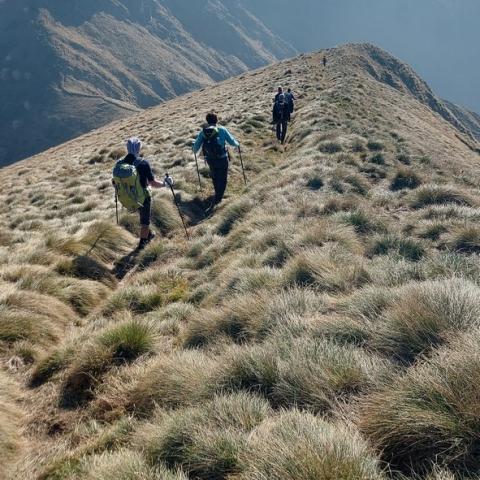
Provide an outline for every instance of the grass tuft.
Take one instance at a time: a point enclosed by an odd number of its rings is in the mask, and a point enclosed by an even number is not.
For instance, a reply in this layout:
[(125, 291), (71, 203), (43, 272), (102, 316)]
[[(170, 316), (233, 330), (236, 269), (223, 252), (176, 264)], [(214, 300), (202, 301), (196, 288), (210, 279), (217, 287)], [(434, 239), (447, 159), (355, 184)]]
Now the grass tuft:
[(478, 353), (480, 346), (479, 330), (475, 330), (463, 335), (453, 342), (451, 347), (441, 349), (431, 358), (411, 368), (402, 376), (382, 390), (367, 397), (360, 408), (358, 424), (362, 432), (382, 453), (384, 460), (390, 462), (393, 468), (399, 468), (407, 472), (428, 470), (434, 463), (460, 472), (477, 471), (479, 456), (477, 448), (480, 424), (480, 415), (478, 405), (480, 394), (480, 357)]
[(260, 425), (253, 433), (246, 460), (246, 470), (239, 478), (243, 480), (302, 480), (325, 479), (360, 480), (381, 480), (385, 478), (381, 470), (379, 462), (363, 439), (353, 430), (340, 425), (334, 425), (310, 414), (295, 410), (282, 413)]
[(452, 187), (437, 185), (425, 185), (417, 190), (412, 198), (411, 205), (414, 208), (423, 208), (430, 205), (454, 204), (459, 205), (474, 206), (475, 203), (470, 196)]
[(422, 178), (414, 171), (411, 169), (402, 168), (404, 169), (398, 169), (394, 177), (391, 182), (390, 187), (391, 191), (396, 191), (404, 189), (414, 189), (418, 187), (422, 184)]

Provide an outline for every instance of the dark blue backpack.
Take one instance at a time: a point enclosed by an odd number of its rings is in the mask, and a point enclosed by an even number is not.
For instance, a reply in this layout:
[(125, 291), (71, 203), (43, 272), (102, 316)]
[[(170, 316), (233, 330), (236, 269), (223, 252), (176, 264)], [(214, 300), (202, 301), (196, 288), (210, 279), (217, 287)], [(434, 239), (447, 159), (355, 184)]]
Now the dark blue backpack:
[(203, 141), (202, 148), (205, 158), (210, 159), (218, 159), (222, 158), (226, 156), (226, 151), (225, 146), (219, 143), (219, 129), (214, 126), (209, 126), (203, 129)]

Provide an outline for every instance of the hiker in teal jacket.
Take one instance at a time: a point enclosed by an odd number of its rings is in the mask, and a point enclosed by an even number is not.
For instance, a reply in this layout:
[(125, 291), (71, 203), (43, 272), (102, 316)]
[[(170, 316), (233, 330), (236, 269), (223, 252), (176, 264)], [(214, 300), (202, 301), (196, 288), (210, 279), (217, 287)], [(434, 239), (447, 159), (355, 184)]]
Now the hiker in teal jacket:
[(196, 154), (202, 148), (205, 159), (210, 169), (213, 184), (215, 192), (215, 198), (213, 204), (209, 206), (210, 211), (217, 204), (221, 202), (227, 185), (229, 160), (226, 146), (226, 142), (235, 148), (240, 146), (238, 142), (225, 127), (218, 125), (218, 118), (216, 114), (212, 112), (207, 115), (206, 120), (208, 125), (201, 130), (192, 148)]

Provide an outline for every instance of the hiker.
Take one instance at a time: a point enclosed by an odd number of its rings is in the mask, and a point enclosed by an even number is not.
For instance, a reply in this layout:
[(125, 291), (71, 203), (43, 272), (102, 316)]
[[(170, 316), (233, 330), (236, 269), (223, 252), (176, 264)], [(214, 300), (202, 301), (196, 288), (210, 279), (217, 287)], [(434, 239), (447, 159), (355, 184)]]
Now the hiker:
[(291, 115), (294, 111), (294, 107), (295, 97), (292, 91), (291, 92), (291, 88), (288, 88), (287, 92), (285, 95), (285, 100), (289, 108), (290, 113)]
[(327, 64), (327, 60), (326, 56), (324, 56), (322, 61), (323, 63), (323, 65), (325, 68)]
[(283, 94), (283, 87), (281, 86), (279, 86), (277, 90), (277, 92), (274, 98), (274, 102), (275, 104), (278, 100), (279, 96)]
[(284, 94), (280, 94), (278, 98), (274, 105), (273, 110), (273, 122), (276, 126), (276, 132), (277, 140), (284, 144), (287, 132), (288, 124), (290, 120), (290, 109), (286, 101)]
[(140, 224), (140, 238), (138, 249), (142, 249), (151, 241), (155, 238), (155, 233), (150, 229), (151, 209), (151, 196), (150, 187), (157, 188), (162, 188), (168, 186), (173, 186), (173, 179), (167, 175), (163, 182), (156, 181), (149, 162), (141, 157), (140, 152), (142, 147), (142, 143), (137, 137), (133, 137), (128, 140), (126, 145), (128, 153), (126, 157), (118, 161), (114, 167), (112, 182), (116, 190), (116, 194), (121, 204), (130, 211), (136, 210), (139, 212)]
[(211, 112), (206, 115), (207, 125), (202, 128), (193, 146), (193, 150), (195, 154), (202, 148), (205, 160), (209, 167), (215, 193), (214, 199), (206, 210), (210, 212), (222, 201), (227, 184), (228, 177), (229, 158), (225, 143), (235, 147), (240, 147), (239, 143), (225, 127), (218, 125), (218, 117), (216, 113)]

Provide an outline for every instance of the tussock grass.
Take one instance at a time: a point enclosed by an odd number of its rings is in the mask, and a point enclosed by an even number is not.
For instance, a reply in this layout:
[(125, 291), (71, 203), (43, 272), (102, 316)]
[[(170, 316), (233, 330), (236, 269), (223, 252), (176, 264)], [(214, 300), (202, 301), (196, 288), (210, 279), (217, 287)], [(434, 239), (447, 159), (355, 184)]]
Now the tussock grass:
[(413, 208), (423, 208), (427, 206), (433, 205), (452, 204), (468, 206), (475, 206), (476, 202), (466, 193), (461, 191), (454, 187), (438, 185), (425, 185), (417, 189), (413, 195), (410, 203)]
[(361, 210), (357, 210), (344, 214), (341, 219), (347, 224), (352, 226), (358, 234), (366, 234), (374, 232), (378, 232), (386, 229), (378, 220), (372, 217), (372, 213)]
[(479, 331), (475, 330), (464, 334), (452, 343), (451, 347), (441, 349), (431, 358), (408, 370), (404, 375), (381, 391), (368, 397), (360, 407), (358, 423), (361, 430), (377, 448), (381, 449), (383, 457), (395, 467), (419, 472), (430, 467), (433, 463), (462, 472), (476, 471), (478, 467), (478, 436), (480, 420), (478, 406), (480, 380), (477, 375), (480, 370), (478, 350), (480, 346)]
[(376, 337), (374, 341), (379, 349), (404, 362), (411, 362), (418, 356), (445, 342), (450, 334), (454, 332), (459, 332), (478, 325), (480, 320), (480, 304), (478, 287), (467, 281), (458, 279), (446, 281), (424, 282), (405, 286), (398, 294), (397, 298), (385, 312), (383, 320), (376, 333)]
[(22, 447), (22, 441), (20, 431), (21, 412), (17, 404), (20, 395), (17, 388), (4, 372), (0, 370), (0, 460), (2, 464), (2, 475), (7, 476), (10, 472), (10, 468), (19, 454)]
[(374, 140), (370, 139), (367, 143), (367, 148), (371, 151), (380, 151), (384, 149), (385, 148), (383, 143), (377, 140)]
[(230, 205), (225, 212), (219, 222), (217, 230), (217, 233), (221, 235), (226, 235), (230, 233), (236, 223), (240, 220), (250, 211), (252, 207), (252, 203), (247, 199), (242, 199)]
[(115, 365), (121, 365), (134, 360), (142, 355), (150, 353), (154, 350), (155, 335), (151, 326), (132, 320), (115, 326), (102, 333), (93, 343), (88, 345), (78, 354), (74, 357), (63, 382), (61, 396), (61, 404), (66, 407), (74, 407), (80, 405), (93, 398), (93, 391), (105, 373)]
[(418, 237), (425, 239), (428, 239), (434, 241), (438, 240), (442, 235), (448, 231), (448, 228), (443, 223), (437, 222), (433, 222), (423, 225)]
[(265, 338), (277, 328), (288, 323), (290, 319), (300, 315), (312, 314), (317, 311), (325, 308), (322, 298), (317, 296), (310, 292), (299, 289), (293, 289), (273, 295), (266, 293), (251, 294), (234, 297), (220, 308), (213, 310), (200, 310), (188, 322), (183, 337), (183, 345), (187, 348), (194, 348), (206, 345), (223, 337), (227, 337), (238, 343), (242, 343), (253, 340), (260, 341)]
[(468, 254), (476, 254), (480, 253), (480, 229), (472, 224), (467, 226), (462, 226), (458, 227), (451, 232), (446, 239), (446, 243), (447, 247), (456, 252)]
[(104, 315), (110, 316), (119, 311), (124, 310), (128, 310), (138, 314), (146, 313), (173, 302), (179, 301), (185, 298), (188, 292), (188, 283), (186, 279), (174, 272), (162, 272), (159, 279), (154, 283), (138, 284), (129, 285), (116, 291), (109, 299), (103, 310)]
[(360, 286), (368, 282), (369, 278), (368, 274), (363, 265), (363, 261), (358, 257), (350, 254), (341, 248), (334, 246), (326, 246), (328, 247), (305, 250), (297, 256), (293, 258), (287, 263), (284, 280), (286, 286), (312, 287), (321, 291), (332, 292), (344, 292)]
[(267, 478), (273, 480), (302, 480), (325, 479), (360, 480), (380, 480), (384, 478), (378, 461), (365, 442), (355, 431), (344, 426), (330, 424), (310, 414), (294, 410), (290, 412), (282, 412), (277, 416), (264, 422), (253, 432), (246, 461), (247, 466), (245, 471), (239, 478), (243, 480), (259, 480)]
[[(60, 277), (53, 271), (47, 268), (41, 266), (19, 265), (12, 265), (0, 271), (0, 277), (6, 281), (14, 283), (16, 288), (21, 291), (25, 291), (26, 296), (28, 291), (35, 291), (42, 294), (57, 298), (64, 303), (69, 305), (82, 315), (87, 315), (102, 300), (106, 297), (108, 290), (105, 286), (92, 281)], [(110, 273), (107, 278), (111, 278)]]
[(175, 205), (173, 202), (173, 198), (163, 197), (158, 196), (152, 199), (152, 212), (151, 217), (153, 225), (164, 235), (168, 235), (180, 228), (182, 228), (181, 220)]
[(333, 141), (330, 141), (326, 142), (322, 142), (319, 147), (319, 150), (323, 153), (330, 154), (334, 154), (342, 151), (343, 149), (341, 144), (337, 142)]
[(369, 286), (358, 290), (351, 295), (341, 300), (338, 306), (339, 311), (353, 318), (359, 319), (367, 323), (376, 321), (383, 313), (398, 297), (397, 293), (390, 289)]
[(109, 269), (104, 265), (98, 261), (87, 256), (80, 256), (73, 259), (60, 260), (56, 267), (56, 271), (60, 274), (66, 276), (71, 276), (83, 279), (95, 280), (103, 283), (110, 287), (116, 287), (116, 282), (115, 277), (111, 274)]
[[(254, 391), (266, 396), (274, 406), (288, 408), (297, 407), (310, 410), (317, 413), (329, 414), (340, 404), (349, 400), (351, 396), (367, 390), (375, 385), (376, 379), (384, 377), (388, 371), (386, 363), (351, 345), (342, 345), (322, 339), (313, 339), (303, 336), (293, 339), (291, 331), (286, 335), (277, 336), (265, 344), (253, 346), (233, 351), (227, 357), (218, 377), (217, 388), (233, 391), (241, 390)], [(312, 328), (309, 333), (314, 333)]]
[(180, 471), (174, 472), (161, 465), (154, 467), (150, 466), (141, 454), (130, 450), (123, 449), (116, 452), (107, 452), (100, 454), (87, 457), (83, 459), (79, 468), (83, 472), (81, 477), (87, 480), (188, 480), (188, 477)]
[(107, 263), (112, 262), (120, 254), (125, 254), (132, 245), (132, 238), (126, 232), (110, 223), (101, 221), (98, 221), (91, 224), (84, 229), (75, 237), (63, 237), (58, 234), (51, 234), (47, 237), (45, 242), (47, 247), (55, 252), (76, 257), (82, 255), (91, 257), (96, 260)]
[(76, 316), (73, 310), (55, 298), (33, 292), (16, 291), (12, 286), (6, 286), (0, 296), (0, 342), (11, 343), (22, 340), (27, 340), (42, 346), (46, 346), (59, 339), (67, 326), (75, 321)]
[(407, 260), (414, 262), (421, 260), (425, 254), (425, 248), (419, 241), (408, 238), (403, 238), (392, 235), (383, 235), (374, 240), (368, 252), (370, 256), (383, 255), (394, 253)]
[(355, 210), (358, 206), (359, 201), (356, 197), (352, 196), (335, 196), (327, 199), (323, 207), (323, 213), (330, 214), (338, 212)]
[(338, 404), (348, 400), (350, 396), (367, 391), (376, 383), (376, 379), (385, 376), (387, 368), (384, 362), (351, 345), (340, 345), (327, 341), (315, 341), (300, 339), (291, 345), (283, 358), (278, 361), (278, 377), (273, 387), (273, 397), (275, 404), (291, 408), (293, 406), (321, 413), (328, 413), (333, 411)]
[(51, 379), (54, 375), (67, 367), (72, 361), (75, 353), (73, 347), (66, 347), (54, 351), (53, 353), (39, 360), (31, 375), (30, 382), (30, 386), (37, 387)]
[(422, 184), (422, 177), (418, 174), (412, 169), (402, 168), (403, 169), (398, 169), (393, 178), (390, 185), (390, 190), (395, 191), (405, 189), (414, 189), (418, 187)]
[(335, 222), (329, 219), (324, 220), (322, 219), (311, 226), (304, 228), (299, 240), (294, 241), (292, 247), (293, 250), (315, 247), (321, 247), (327, 245), (336, 246), (342, 248), (351, 253), (360, 255), (364, 253), (364, 248), (353, 228)]
[(134, 366), (125, 368), (122, 374), (109, 382), (97, 395), (96, 410), (100, 409), (101, 413), (110, 412), (128, 412), (140, 417), (147, 417), (151, 415), (157, 406), (168, 408), (177, 408), (181, 406), (194, 405), (201, 401), (212, 397), (213, 391), (211, 384), (212, 378), (215, 374), (216, 363), (210, 356), (198, 351), (182, 351), (167, 355), (163, 355), (141, 366)]
[(137, 440), (144, 447), (146, 456), (152, 465), (165, 464), (171, 468), (181, 468), (191, 477), (201, 479), (223, 479), (242, 470), (240, 455), (246, 448), (248, 433), (265, 419), (271, 411), (266, 400), (244, 393), (215, 397), (215, 398), (201, 407), (179, 410), (170, 413), (160, 412), (150, 425), (142, 429)]

